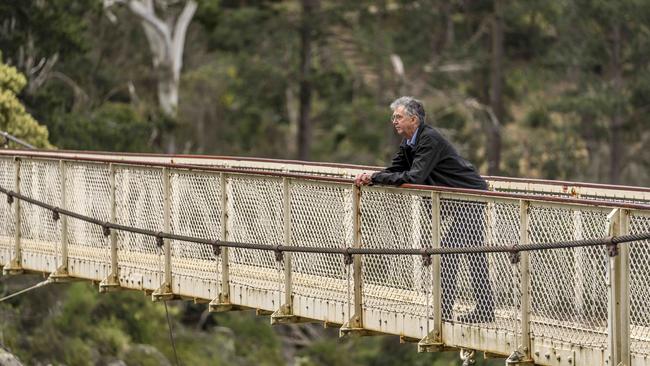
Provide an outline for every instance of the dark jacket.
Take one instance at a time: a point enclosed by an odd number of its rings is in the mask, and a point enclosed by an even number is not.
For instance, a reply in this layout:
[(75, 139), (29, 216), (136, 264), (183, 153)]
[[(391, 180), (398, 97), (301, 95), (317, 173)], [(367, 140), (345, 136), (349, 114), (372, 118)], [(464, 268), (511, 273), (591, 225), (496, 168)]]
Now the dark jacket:
[(426, 124), (421, 124), (418, 129), (415, 143), (413, 147), (409, 146), (404, 138), (400, 146), (399, 150), (393, 158), (391, 165), (385, 169), (372, 175), (372, 183), (377, 184), (393, 185), (410, 184), (419, 184), (444, 186), (460, 188), (481, 189), (487, 189), (487, 183), (478, 173), (473, 165), (461, 157), (451, 143), (446, 140), (437, 130)]

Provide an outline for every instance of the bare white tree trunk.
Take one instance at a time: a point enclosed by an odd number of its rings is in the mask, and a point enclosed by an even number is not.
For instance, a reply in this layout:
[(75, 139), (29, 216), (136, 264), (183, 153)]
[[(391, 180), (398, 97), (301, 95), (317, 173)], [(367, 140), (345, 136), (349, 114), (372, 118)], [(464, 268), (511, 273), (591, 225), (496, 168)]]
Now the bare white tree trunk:
[[(188, 0), (180, 14), (174, 21), (173, 16), (168, 16), (163, 19), (157, 15), (153, 0), (104, 0), (104, 5), (107, 9), (115, 3), (126, 4), (132, 13), (138, 17), (144, 29), (152, 55), (153, 65), (157, 75), (158, 85), (157, 89), (160, 108), (168, 116), (175, 119), (177, 115), (180, 74), (182, 67), (184, 45), (188, 26), (192, 19), (197, 8), (197, 3), (193, 0)], [(169, 153), (175, 152), (174, 139), (172, 134), (167, 149)], [(161, 7), (166, 9), (166, 1), (159, 0)], [(115, 19), (114, 15), (109, 12), (109, 18)]]

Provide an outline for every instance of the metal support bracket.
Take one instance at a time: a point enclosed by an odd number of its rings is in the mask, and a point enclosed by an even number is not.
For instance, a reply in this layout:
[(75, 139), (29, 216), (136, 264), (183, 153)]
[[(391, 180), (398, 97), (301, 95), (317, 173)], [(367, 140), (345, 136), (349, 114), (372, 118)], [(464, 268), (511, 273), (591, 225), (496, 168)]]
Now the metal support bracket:
[[(358, 255), (352, 256), (347, 253), (344, 258), (345, 263), (348, 267), (353, 266), (353, 306), (354, 310), (349, 312), (351, 314), (349, 320), (343, 324), (339, 331), (339, 337), (350, 336), (365, 336), (377, 334), (378, 333), (364, 329), (362, 316), (363, 312), (362, 303), (362, 258)], [(362, 247), (360, 230), (361, 212), (360, 204), (361, 200), (361, 189), (354, 184), (352, 187), (352, 211), (353, 215), (352, 240), (353, 247), (358, 248)]]
[[(159, 288), (154, 291), (151, 295), (153, 301), (162, 301), (174, 299), (175, 297), (172, 286), (171, 261), (171, 240), (163, 237), (161, 232), (156, 238), (156, 245), (161, 248), (164, 256), (164, 269), (162, 282)], [(163, 232), (171, 232), (171, 185), (169, 168), (163, 167), (162, 171), (163, 191)]]
[[(608, 247), (609, 263), (608, 330), (608, 344), (609, 362), (613, 365), (630, 365), (631, 361), (630, 342), (630, 251), (628, 243), (617, 245), (612, 242)], [(615, 208), (607, 216), (609, 232), (611, 236), (625, 235), (629, 233), (629, 210)]]
[(271, 325), (283, 324), (287, 324), (306, 323), (315, 322), (315, 320), (310, 319), (294, 315), (291, 308), (290, 304), (283, 304), (280, 308), (271, 314)]
[[(54, 272), (50, 274), (49, 279), (53, 282), (62, 283), (72, 281), (68, 271), (68, 227), (67, 216), (61, 215), (57, 209), (52, 212), (52, 219), (55, 221), (60, 223), (61, 227), (61, 264)], [(59, 170), (61, 178), (61, 196), (60, 207), (66, 209), (67, 194), (66, 164), (64, 160), (59, 160)]]
[[(518, 266), (521, 274), (520, 285), (521, 300), (520, 311), (520, 336), (518, 340), (518, 348), (506, 360), (506, 365), (534, 365), (531, 353), (531, 341), (530, 322), (531, 306), (530, 261), (530, 257), (528, 252), (522, 252), (516, 251), (516, 245), (513, 245), (511, 254), (511, 263)], [(530, 244), (530, 201), (520, 200), (520, 229), (519, 238), (521, 244)]]
[(70, 282), (74, 281), (73, 277), (70, 276), (66, 265), (61, 265), (54, 271), (56, 272), (51, 273), (48, 278), (49, 278), (51, 282), (59, 283), (63, 283)]
[(418, 353), (433, 352), (440, 352), (455, 351), (459, 351), (458, 348), (445, 345), (441, 340), (441, 336), (438, 331), (434, 330), (427, 335), (418, 342), (417, 349)]
[(526, 349), (520, 348), (511, 353), (506, 360), (505, 363), (507, 366), (514, 365), (520, 365), (531, 366), (535, 364), (527, 355), (528, 353)]
[[(22, 274), (24, 271), (22, 267), (21, 242), (21, 204), (20, 200), (8, 200), (8, 202), (13, 205), (14, 213), (14, 239), (13, 254), (11, 259), (8, 264), (3, 267), (3, 274), (10, 275)], [(15, 192), (20, 194), (20, 158), (14, 156), (14, 188)]]
[[(229, 247), (216, 247), (214, 255), (218, 254), (221, 258), (221, 269), (218, 293), (217, 297), (210, 302), (208, 308), (210, 312), (220, 312), (244, 310), (242, 306), (235, 305), (230, 302), (229, 258)], [(224, 173), (220, 173), (220, 184), (219, 188), (220, 192), (221, 223), (220, 228), (220, 240), (227, 241), (229, 237), (228, 226), (229, 221), (228, 208), (228, 175)]]
[(367, 336), (380, 335), (381, 333), (373, 331), (363, 328), (362, 321), (360, 317), (355, 314), (345, 323), (341, 327), (339, 331), (339, 336), (342, 337), (350, 336), (351, 337), (358, 337)]
[[(99, 293), (106, 293), (120, 290), (118, 261), (117, 244), (117, 238), (116, 233), (107, 226), (103, 226), (103, 234), (109, 238), (110, 250), (110, 260), (111, 262), (110, 271), (107, 277), (102, 280), (99, 285)], [(109, 163), (109, 173), (110, 215), (109, 219), (111, 223), (116, 223), (116, 183), (115, 179), (116, 173), (116, 169), (114, 163)]]
[(210, 312), (217, 312), (238, 311), (245, 310), (248, 308), (230, 303), (230, 300), (227, 294), (220, 293), (218, 297), (214, 299), (209, 303), (208, 308)]

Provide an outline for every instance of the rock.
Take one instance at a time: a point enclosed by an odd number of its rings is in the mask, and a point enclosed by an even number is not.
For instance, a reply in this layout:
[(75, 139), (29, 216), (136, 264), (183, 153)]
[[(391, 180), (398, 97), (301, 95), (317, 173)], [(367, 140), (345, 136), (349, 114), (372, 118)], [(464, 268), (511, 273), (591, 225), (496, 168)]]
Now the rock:
[(122, 360), (114, 360), (107, 363), (107, 366), (129, 366)]
[(121, 358), (129, 366), (171, 366), (170, 361), (156, 348), (154, 346), (142, 344), (136, 344), (129, 347)]
[(22, 366), (21, 362), (12, 354), (1, 348), (0, 349), (0, 366)]

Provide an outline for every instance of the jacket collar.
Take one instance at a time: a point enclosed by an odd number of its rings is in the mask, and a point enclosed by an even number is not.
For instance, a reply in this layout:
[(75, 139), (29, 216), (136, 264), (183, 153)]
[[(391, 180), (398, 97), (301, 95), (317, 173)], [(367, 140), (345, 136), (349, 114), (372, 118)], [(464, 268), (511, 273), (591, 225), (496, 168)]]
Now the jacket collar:
[(412, 147), (416, 146), (420, 138), (422, 130), (424, 129), (425, 125), (425, 123), (420, 123), (420, 124), (416, 130), (413, 137), (415, 138), (412, 146), (408, 144), (409, 139), (404, 138), (401, 145), (404, 146)]

